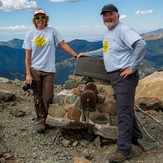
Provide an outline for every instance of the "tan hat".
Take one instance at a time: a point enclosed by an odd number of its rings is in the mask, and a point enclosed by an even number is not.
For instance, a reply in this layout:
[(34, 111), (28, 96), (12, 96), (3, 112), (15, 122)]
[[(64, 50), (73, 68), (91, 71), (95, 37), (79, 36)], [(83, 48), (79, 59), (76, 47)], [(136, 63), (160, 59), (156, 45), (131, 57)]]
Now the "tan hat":
[(37, 8), (34, 14), (35, 17), (37, 15), (40, 14), (46, 15), (46, 12), (41, 8)]

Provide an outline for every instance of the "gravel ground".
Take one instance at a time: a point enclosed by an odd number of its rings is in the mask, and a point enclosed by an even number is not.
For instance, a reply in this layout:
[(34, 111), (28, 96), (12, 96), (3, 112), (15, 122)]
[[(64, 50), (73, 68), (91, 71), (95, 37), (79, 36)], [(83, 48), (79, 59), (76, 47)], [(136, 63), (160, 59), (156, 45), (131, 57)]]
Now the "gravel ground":
[[(0, 163), (73, 163), (76, 157), (84, 157), (89, 161), (93, 163), (108, 163), (107, 157), (116, 150), (116, 146), (113, 141), (104, 139), (96, 135), (91, 134), (86, 131), (67, 131), (57, 128), (47, 130), (45, 134), (38, 134), (35, 130), (36, 121), (35, 118), (35, 114), (31, 95), (27, 96), (21, 91), (21, 87), (18, 85), (3, 85), (1, 82), (0, 86), (0, 90), (3, 89), (11, 91), (16, 93), (17, 98), (15, 101), (6, 103), (2, 102), (0, 104)], [(140, 147), (136, 146), (133, 146), (133, 158), (124, 162), (143, 163), (163, 163), (163, 129), (161, 125), (146, 117), (146, 116), (139, 112), (138, 115), (143, 125), (148, 132), (159, 144), (153, 149), (145, 151)], [(150, 113), (161, 121), (163, 118), (162, 112), (150, 111)], [(150, 140), (148, 136), (144, 132), (144, 137), (146, 140)]]

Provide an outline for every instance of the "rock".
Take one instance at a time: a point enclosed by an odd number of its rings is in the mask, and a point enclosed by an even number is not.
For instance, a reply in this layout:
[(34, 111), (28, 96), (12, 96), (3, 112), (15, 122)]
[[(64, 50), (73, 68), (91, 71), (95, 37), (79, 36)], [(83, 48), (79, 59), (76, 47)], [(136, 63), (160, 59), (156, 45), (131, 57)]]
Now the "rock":
[(144, 139), (138, 139), (138, 142), (141, 147), (144, 151), (147, 151), (152, 149), (156, 147), (157, 145), (155, 143), (147, 141)]
[(83, 79), (83, 77), (81, 76), (69, 75), (69, 80), (74, 80), (78, 82), (81, 82)]
[(80, 95), (81, 93), (80, 87), (78, 85), (78, 87), (73, 89), (73, 93), (76, 95)]
[(96, 124), (104, 124), (108, 123), (108, 119), (110, 119), (104, 114), (97, 114), (95, 115), (94, 115), (90, 118), (91, 120), (92, 121)]
[(0, 77), (0, 82), (8, 84), (12, 82), (8, 79), (3, 77)]
[(101, 145), (101, 141), (99, 136), (97, 136), (94, 140), (94, 144), (96, 148), (100, 148)]
[(107, 114), (107, 113), (111, 115), (115, 115), (114, 116), (118, 114), (116, 114), (115, 103), (115, 99), (113, 98), (105, 98), (105, 99), (104, 103), (100, 104), (97, 104), (96, 107), (100, 114), (101, 113)]
[(0, 90), (0, 102), (1, 100), (6, 102), (10, 101), (14, 101), (16, 97), (15, 94), (9, 91), (4, 90)]
[(66, 114), (66, 111), (64, 107), (63, 106), (59, 106), (54, 104), (51, 104), (48, 111), (48, 114), (55, 117), (60, 118), (64, 118)]
[(70, 104), (74, 103), (74, 102), (76, 98), (77, 97), (73, 95), (71, 96), (67, 96), (66, 101), (66, 102)]
[(12, 115), (18, 118), (18, 117), (22, 117), (25, 116), (25, 112), (21, 110), (17, 109), (11, 109), (10, 112)]
[(76, 157), (75, 156), (74, 161), (73, 163), (90, 163), (92, 162), (88, 160), (83, 157)]
[(162, 106), (162, 102), (159, 98), (153, 97), (138, 97), (140, 98), (136, 99), (136, 104), (142, 109), (147, 111), (148, 110), (162, 110), (163, 109)]
[(75, 88), (78, 86), (77, 82), (74, 80), (69, 80), (71, 81), (66, 81), (65, 84), (64, 88), (66, 89), (70, 89)]
[(73, 107), (69, 107), (65, 110), (67, 110), (67, 118), (71, 120), (78, 121), (80, 120), (81, 112), (79, 109)]
[(102, 137), (115, 140), (116, 139), (118, 134), (118, 130), (117, 126), (111, 126), (107, 124), (108, 125), (100, 125), (96, 124), (93, 129), (93, 132), (97, 135), (102, 136)]
[(2, 157), (6, 160), (7, 160), (13, 157), (13, 155), (11, 153), (5, 152), (2, 154)]
[(0, 144), (0, 158), (3, 154), (3, 153), (7, 152), (3, 145)]
[(136, 99), (140, 97), (156, 97), (161, 100), (163, 100), (163, 71), (159, 72), (155, 72), (152, 74), (148, 76), (147, 76), (139, 81), (139, 83), (136, 89)]
[(105, 95), (101, 94), (97, 94), (98, 102), (99, 103), (103, 103), (105, 99)]

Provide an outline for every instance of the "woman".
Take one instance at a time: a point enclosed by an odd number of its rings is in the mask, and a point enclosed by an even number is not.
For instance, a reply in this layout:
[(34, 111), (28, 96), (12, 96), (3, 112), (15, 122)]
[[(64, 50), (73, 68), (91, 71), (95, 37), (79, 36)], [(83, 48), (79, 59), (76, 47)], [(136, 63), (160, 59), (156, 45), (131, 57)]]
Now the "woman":
[(48, 27), (49, 16), (48, 16), (42, 8), (37, 8), (34, 14), (32, 21), (35, 27), (35, 29), (30, 30), (26, 35), (23, 45), (23, 47), (25, 50), (26, 58), (25, 56), (26, 74), (26, 83), (32, 85), (32, 81), (34, 80), (36, 84), (36, 85), (33, 90), (34, 90), (34, 94), (35, 100), (39, 101), (38, 116), (38, 125), (37, 132), (40, 133), (44, 133), (46, 129), (48, 126), (46, 123), (46, 119), (48, 112), (49, 104), (52, 103), (53, 96), (54, 80), (54, 76), (56, 71), (55, 64), (55, 54), (56, 46), (58, 45), (66, 52), (72, 56), (76, 58), (77, 56), (75, 52), (65, 43), (62, 37), (55, 28), (51, 27)]

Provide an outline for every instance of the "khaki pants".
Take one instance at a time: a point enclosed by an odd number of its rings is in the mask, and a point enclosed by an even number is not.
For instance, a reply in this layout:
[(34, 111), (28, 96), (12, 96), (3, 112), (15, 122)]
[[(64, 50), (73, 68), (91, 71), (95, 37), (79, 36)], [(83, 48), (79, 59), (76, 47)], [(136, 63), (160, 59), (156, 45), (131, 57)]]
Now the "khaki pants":
[(31, 73), (36, 83), (36, 85), (34, 89), (33, 88), (35, 100), (38, 100), (38, 105), (39, 107), (37, 109), (38, 118), (44, 118), (46, 119), (48, 112), (49, 104), (51, 104), (53, 99), (54, 93), (54, 75), (56, 74), (49, 72), (45, 72), (36, 70), (32, 68), (31, 71)]

